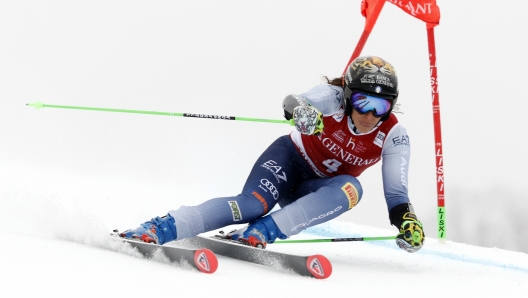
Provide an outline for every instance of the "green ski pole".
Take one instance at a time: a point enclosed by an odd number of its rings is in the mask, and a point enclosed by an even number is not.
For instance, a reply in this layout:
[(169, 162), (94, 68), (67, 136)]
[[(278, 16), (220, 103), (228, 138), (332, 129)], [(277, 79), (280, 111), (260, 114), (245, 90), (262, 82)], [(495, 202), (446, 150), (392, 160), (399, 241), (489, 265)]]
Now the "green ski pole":
[(281, 240), (274, 242), (274, 244), (285, 243), (307, 243), (328, 242), (343, 242), (364, 241), (371, 241), (388, 240), (392, 240), (396, 239), (396, 236), (383, 236), (379, 237), (365, 237), (345, 238), (341, 238), (319, 239), (315, 239), (293, 240)]
[(287, 124), (294, 126), (293, 120), (286, 120), (264, 119), (243, 117), (231, 116), (224, 116), (203, 114), (189, 113), (165, 112), (154, 111), (134, 110), (121, 109), (103, 108), (92, 107), (70, 106), (59, 105), (45, 104), (38, 101), (34, 103), (28, 103), (25, 105), (35, 107), (37, 110), (43, 108), (52, 108), (67, 109), (96, 111), (111, 112), (128, 113), (139, 114), (160, 115), (165, 116), (188, 117), (196, 118), (213, 119), (231, 120), (272, 123)]

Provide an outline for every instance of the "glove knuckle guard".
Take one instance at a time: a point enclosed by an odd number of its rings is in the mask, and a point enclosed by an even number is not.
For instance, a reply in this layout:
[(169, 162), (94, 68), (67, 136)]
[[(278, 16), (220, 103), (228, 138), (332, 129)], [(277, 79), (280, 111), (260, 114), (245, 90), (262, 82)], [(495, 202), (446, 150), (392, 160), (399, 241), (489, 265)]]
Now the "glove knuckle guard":
[(323, 128), (322, 120), (322, 116), (321, 112), (314, 107), (310, 106), (305, 106), (301, 105), (294, 108), (293, 117), (296, 128), (300, 133), (307, 135), (317, 135), (321, 133)]
[(411, 253), (418, 251), (423, 245), (425, 238), (422, 223), (417, 218), (412, 207), (409, 203), (405, 203), (396, 206), (391, 209), (389, 216), (392, 224), (399, 228), (399, 233), (396, 239), (396, 242), (399, 247), (404, 250)]

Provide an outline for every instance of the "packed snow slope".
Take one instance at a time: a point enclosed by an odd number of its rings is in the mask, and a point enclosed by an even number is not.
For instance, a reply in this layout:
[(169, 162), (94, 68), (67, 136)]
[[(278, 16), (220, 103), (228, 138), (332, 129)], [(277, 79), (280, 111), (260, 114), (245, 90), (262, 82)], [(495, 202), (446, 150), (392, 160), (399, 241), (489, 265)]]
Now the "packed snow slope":
[[(4, 284), (0, 289), (0, 297), (142, 297), (153, 296), (176, 297), (231, 297), (235, 295), (323, 297), (349, 296), (360, 297), (385, 297), (405, 294), (422, 297), (525, 297), (528, 290), (528, 254), (490, 248), (485, 248), (451, 242), (441, 244), (433, 239), (428, 239), (424, 248), (415, 254), (409, 254), (399, 249), (392, 241), (302, 244), (270, 244), (268, 249), (299, 254), (321, 253), (328, 257), (334, 266), (332, 276), (325, 280), (297, 276), (290, 273), (219, 256), (219, 269), (213, 274), (205, 274), (189, 268), (186, 264), (169, 264), (161, 255), (155, 260), (143, 259), (130, 249), (107, 239), (104, 229), (69, 233), (63, 229), (57, 237), (43, 237), (4, 230), (0, 248), (0, 260)], [(335, 222), (320, 226), (300, 235), (295, 238), (310, 238), (389, 234), (391, 232), (348, 223)]]
[[(60, 173), (47, 172), (37, 176), (22, 176), (23, 169), (8, 168), (9, 175), (1, 175), (0, 180), (6, 183), (0, 189), (0, 224), (3, 228), (0, 240), (0, 268), (3, 282), (0, 288), (0, 297), (139, 297), (163, 295), (169, 297), (233, 297), (233, 295), (320, 296), (328, 297), (353, 295), (359, 297), (385, 297), (406, 293), (423, 297), (495, 297), (499, 296), (524, 297), (528, 290), (528, 254), (495, 248), (487, 248), (449, 241), (440, 244), (434, 236), (427, 237), (423, 249), (413, 254), (400, 250), (393, 241), (290, 244), (270, 244), (267, 249), (299, 254), (323, 254), (333, 263), (333, 273), (328, 279), (318, 280), (219, 256), (219, 268), (214, 274), (205, 274), (192, 269), (187, 264), (170, 264), (160, 255), (154, 260), (146, 260), (126, 246), (117, 244), (109, 239), (109, 232), (116, 228), (122, 230), (135, 227), (140, 223), (164, 209), (165, 199), (172, 204), (184, 204), (190, 192), (184, 189), (168, 198), (162, 193), (157, 200), (146, 200), (148, 193), (154, 192), (152, 186), (136, 185), (127, 189), (128, 182), (115, 179), (104, 181)], [(311, 228), (296, 236), (295, 239), (389, 236), (396, 235), (396, 229), (382, 229), (335, 220)], [(121, 211), (128, 206), (136, 207), (137, 212)], [(224, 228), (228, 232), (237, 226)], [(177, 241), (166, 245), (178, 245)]]
[[(392, 241), (290, 244), (270, 244), (267, 249), (298, 254), (323, 254), (333, 263), (333, 273), (327, 280), (319, 280), (219, 256), (219, 268), (214, 274), (205, 274), (192, 269), (186, 264), (170, 264), (161, 255), (152, 260), (144, 259), (130, 248), (109, 239), (109, 232), (115, 228), (122, 230), (135, 227), (152, 211), (139, 188), (134, 188), (126, 194), (128, 199), (115, 200), (88, 192), (90, 186), (103, 184), (86, 179), (84, 185), (75, 179), (61, 175), (42, 177), (43, 181), (27, 177), (33, 184), (33, 188), (23, 189), (7, 177), (3, 177), (12, 187), (0, 188), (0, 223), (3, 229), (0, 239), (0, 267), (4, 282), (0, 290), (0, 297), (142, 297), (156, 295), (183, 297), (233, 297), (233, 295), (320, 296), (330, 297), (348, 295), (363, 297), (384, 297), (406, 293), (423, 297), (495, 297), (499, 296), (524, 297), (528, 290), (528, 254), (494, 248), (487, 248), (448, 241), (442, 244), (432, 237), (427, 237), (423, 249), (413, 254), (403, 251)], [(293, 239), (387, 236), (395, 235), (396, 229), (381, 229), (345, 222), (331, 221), (306, 230)], [(48, 179), (59, 180), (64, 183), (62, 192), (51, 193), (44, 184)], [(128, 203), (139, 207), (137, 215), (119, 211)], [(103, 190), (107, 195), (112, 195), (111, 187)], [(227, 232), (238, 226), (224, 228)], [(121, 186), (117, 179), (112, 184)], [(166, 245), (178, 245), (177, 241)]]

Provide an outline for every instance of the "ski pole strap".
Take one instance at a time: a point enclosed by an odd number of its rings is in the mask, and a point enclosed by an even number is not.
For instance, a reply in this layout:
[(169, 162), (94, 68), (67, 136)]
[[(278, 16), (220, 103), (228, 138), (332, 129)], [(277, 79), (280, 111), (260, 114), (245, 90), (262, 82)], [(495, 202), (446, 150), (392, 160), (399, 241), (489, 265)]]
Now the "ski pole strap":
[(345, 238), (341, 238), (319, 239), (315, 239), (293, 240), (285, 240), (275, 241), (274, 244), (283, 243), (307, 243), (328, 242), (343, 242), (364, 241), (371, 241), (388, 240), (392, 240), (396, 239), (396, 236), (383, 236), (379, 237), (365, 237)]
[(160, 115), (165, 116), (188, 117), (196, 118), (213, 119), (231, 120), (272, 123), (287, 124), (294, 126), (293, 120), (286, 120), (264, 119), (243, 117), (231, 116), (210, 115), (206, 114), (187, 113), (167, 112), (137, 110), (135, 110), (105, 108), (92, 107), (72, 106), (45, 104), (38, 101), (34, 103), (28, 103), (25, 105), (35, 107), (35, 109), (48, 108), (70, 109), (79, 110), (101, 111), (106, 112), (113, 112), (128, 113), (139, 114)]

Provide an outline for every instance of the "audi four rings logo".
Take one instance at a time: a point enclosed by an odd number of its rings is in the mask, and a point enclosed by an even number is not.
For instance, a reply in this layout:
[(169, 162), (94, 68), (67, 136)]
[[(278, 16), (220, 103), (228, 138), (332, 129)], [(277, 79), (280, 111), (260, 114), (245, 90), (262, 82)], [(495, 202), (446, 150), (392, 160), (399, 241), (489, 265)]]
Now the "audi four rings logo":
[(273, 196), (273, 197), (276, 201), (279, 197), (279, 193), (274, 184), (267, 179), (264, 178), (260, 180), (261, 184), (267, 189), (268, 189)]

